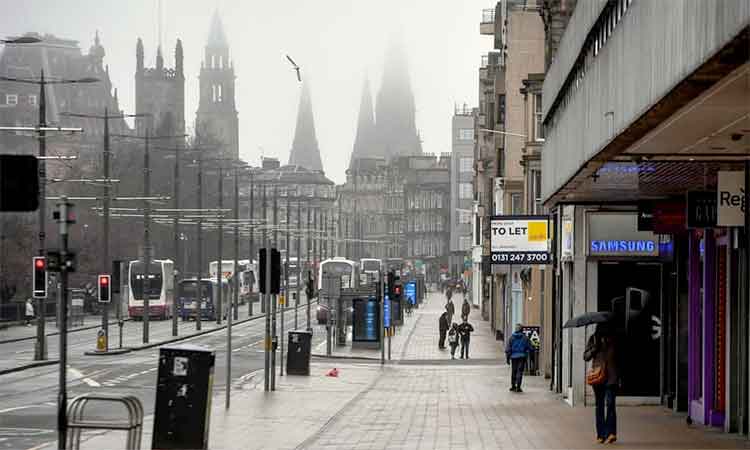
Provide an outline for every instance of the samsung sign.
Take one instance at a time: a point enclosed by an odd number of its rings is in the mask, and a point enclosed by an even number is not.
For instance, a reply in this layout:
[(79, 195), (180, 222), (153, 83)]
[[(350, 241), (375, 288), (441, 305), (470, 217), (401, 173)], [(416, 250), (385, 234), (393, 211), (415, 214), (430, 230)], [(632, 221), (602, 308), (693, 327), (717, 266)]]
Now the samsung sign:
[(659, 257), (659, 240), (657, 235), (650, 231), (638, 231), (638, 213), (634, 211), (623, 211), (621, 212), (588, 212), (588, 226), (586, 231), (588, 240), (588, 255), (599, 257), (605, 256), (624, 257)]
[(650, 240), (595, 240), (590, 242), (590, 254), (593, 255), (604, 253), (609, 254), (625, 254), (648, 253), (652, 253), (658, 249), (657, 242)]

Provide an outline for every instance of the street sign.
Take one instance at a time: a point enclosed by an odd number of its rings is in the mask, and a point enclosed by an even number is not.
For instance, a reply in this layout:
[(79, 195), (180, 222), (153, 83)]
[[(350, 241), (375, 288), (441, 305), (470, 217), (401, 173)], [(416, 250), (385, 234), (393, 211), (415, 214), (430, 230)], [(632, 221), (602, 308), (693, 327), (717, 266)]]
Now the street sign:
[(716, 192), (710, 191), (689, 191), (687, 194), (687, 228), (712, 228), (717, 226), (717, 196)]
[(549, 218), (545, 216), (492, 216), (491, 221), (491, 258), (492, 264), (549, 264), (551, 261), (549, 247)]

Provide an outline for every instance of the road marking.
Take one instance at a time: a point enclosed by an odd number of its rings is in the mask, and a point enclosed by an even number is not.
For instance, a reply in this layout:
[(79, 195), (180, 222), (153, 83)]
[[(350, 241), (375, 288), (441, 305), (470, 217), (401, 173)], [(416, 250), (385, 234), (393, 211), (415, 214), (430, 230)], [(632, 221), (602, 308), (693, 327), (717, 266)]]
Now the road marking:
[(0, 410), (0, 414), (8, 413), (9, 412), (27, 409), (32, 408), (38, 406), (36, 405), (25, 405), (23, 406), (8, 408)]
[(87, 377), (82, 379), (83, 382), (92, 387), (101, 387), (101, 384), (90, 378)]

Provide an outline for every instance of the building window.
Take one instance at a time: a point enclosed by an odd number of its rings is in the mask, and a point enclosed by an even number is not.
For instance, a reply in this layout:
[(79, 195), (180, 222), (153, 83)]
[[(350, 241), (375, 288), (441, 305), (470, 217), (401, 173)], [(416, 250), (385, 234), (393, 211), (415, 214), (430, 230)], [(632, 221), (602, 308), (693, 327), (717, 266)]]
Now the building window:
[(462, 209), (457, 210), (458, 214), (457, 215), (459, 224), (470, 224), (472, 215), (471, 211)]
[(459, 250), (464, 251), (469, 250), (471, 246), (471, 236), (460, 236), (459, 239)]
[(459, 129), (458, 132), (458, 139), (462, 141), (473, 141), (474, 137), (474, 130), (472, 129)]
[(515, 215), (524, 213), (523, 212), (522, 198), (520, 193), (511, 193), (511, 214)]
[(534, 97), (535, 108), (534, 113), (534, 120), (535, 128), (534, 139), (538, 141), (543, 141), (545, 137), (544, 132), (542, 121), (542, 94), (535, 94)]
[(460, 162), (459, 160), (460, 165), (459, 169), (460, 173), (468, 173), (473, 172), (473, 158), (460, 158)]
[(459, 186), (459, 198), (462, 199), (472, 199), (473, 197), (473, 188), (471, 183), (460, 183)]
[(37, 96), (35, 95), (29, 95), (28, 97), (28, 101), (29, 105), (34, 106), (38, 105), (37, 104)]
[(6, 94), (6, 104), (10, 106), (14, 106), (18, 104), (18, 95), (14, 94)]

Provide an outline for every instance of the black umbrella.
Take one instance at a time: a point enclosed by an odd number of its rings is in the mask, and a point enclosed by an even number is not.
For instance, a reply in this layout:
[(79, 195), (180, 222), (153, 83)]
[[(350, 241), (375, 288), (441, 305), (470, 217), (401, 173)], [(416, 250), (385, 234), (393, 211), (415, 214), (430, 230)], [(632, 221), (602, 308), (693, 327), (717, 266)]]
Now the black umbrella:
[(614, 313), (606, 311), (602, 312), (591, 312), (580, 315), (570, 319), (564, 324), (563, 328), (570, 328), (586, 326), (591, 324), (606, 323), (610, 321), (614, 318)]

